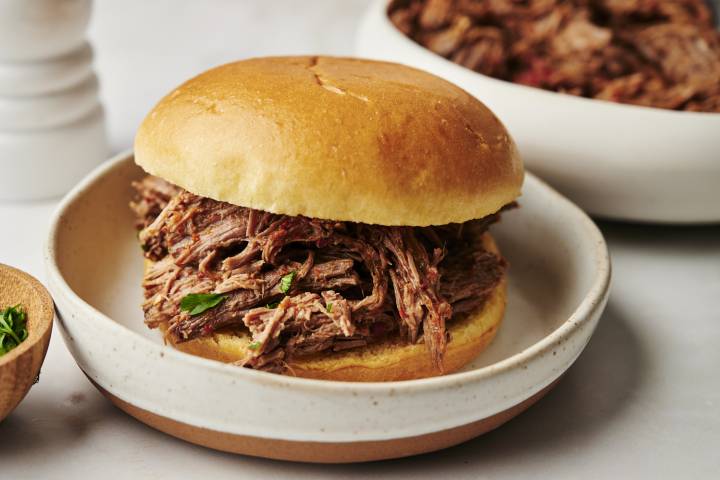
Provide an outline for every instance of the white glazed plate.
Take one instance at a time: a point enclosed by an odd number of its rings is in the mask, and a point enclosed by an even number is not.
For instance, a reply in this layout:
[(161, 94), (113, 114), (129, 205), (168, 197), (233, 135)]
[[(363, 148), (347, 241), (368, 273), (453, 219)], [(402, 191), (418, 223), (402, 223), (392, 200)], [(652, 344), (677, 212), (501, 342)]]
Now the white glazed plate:
[(374, 0), (358, 32), (356, 50), (359, 56), (399, 62), (434, 73), (458, 85), (485, 103), (505, 124), (516, 141), (527, 166), (591, 214), (609, 218), (648, 222), (691, 223), (720, 222), (720, 114), (674, 111), (620, 104), (565, 95), (494, 79), (456, 64), (415, 43), (395, 28), (386, 15), (387, 0)]
[(389, 458), (433, 450), (461, 442), (499, 425), (537, 400), (572, 364), (588, 342), (608, 298), (610, 267), (606, 245), (599, 230), (583, 212), (529, 173), (519, 209), (507, 213), (492, 232), (510, 263), (508, 305), (505, 320), (493, 344), (462, 372), (430, 379), (384, 383), (353, 383), (301, 379), (245, 369), (185, 354), (163, 344), (159, 335), (145, 327), (140, 306), (143, 261), (128, 205), (132, 193), (129, 182), (144, 175), (126, 152), (98, 168), (66, 197), (53, 219), (46, 256), (49, 286), (59, 310), (59, 327), (69, 349), (86, 375), (121, 408), (156, 428), (197, 443), (224, 450), (285, 459), (333, 462)]

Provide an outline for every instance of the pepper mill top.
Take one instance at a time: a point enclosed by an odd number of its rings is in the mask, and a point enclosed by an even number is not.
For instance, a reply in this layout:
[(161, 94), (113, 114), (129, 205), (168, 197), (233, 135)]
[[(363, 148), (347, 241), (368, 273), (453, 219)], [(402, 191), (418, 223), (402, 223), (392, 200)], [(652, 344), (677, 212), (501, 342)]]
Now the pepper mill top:
[(57, 196), (66, 192), (94, 166), (101, 162), (108, 153), (103, 110), (98, 98), (98, 81), (92, 67), (93, 52), (85, 37), (91, 10), (91, 0), (0, 0), (0, 171), (5, 181), (0, 193), (0, 200), (26, 200)]

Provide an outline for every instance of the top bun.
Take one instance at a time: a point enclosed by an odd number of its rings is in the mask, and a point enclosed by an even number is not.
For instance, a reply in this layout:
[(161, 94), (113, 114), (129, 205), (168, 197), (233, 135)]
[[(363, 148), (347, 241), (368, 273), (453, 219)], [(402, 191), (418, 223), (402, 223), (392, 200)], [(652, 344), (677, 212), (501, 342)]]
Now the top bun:
[(220, 66), (189, 80), (161, 100), (143, 121), (135, 140), (135, 161), (147, 171), (198, 195), (272, 213), (375, 224), (425, 226), (467, 221), (494, 213), (519, 195), (523, 177), (523, 166), (514, 143), (504, 126), (484, 104), (453, 84), (428, 73), (397, 64), (349, 58), (317, 57), (271, 57), (252, 59)]

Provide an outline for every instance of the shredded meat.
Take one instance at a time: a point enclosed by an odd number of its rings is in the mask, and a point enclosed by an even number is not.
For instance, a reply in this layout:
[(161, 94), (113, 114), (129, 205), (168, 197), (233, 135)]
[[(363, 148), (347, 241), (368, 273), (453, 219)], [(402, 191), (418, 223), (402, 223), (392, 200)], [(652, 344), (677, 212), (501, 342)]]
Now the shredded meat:
[[(253, 339), (251, 354), (241, 363), (246, 367), (281, 372), (288, 358), (360, 347), (396, 334), (410, 342), (424, 342), (436, 367), (441, 371), (448, 338), (446, 324), (455, 317), (480, 308), (503, 276), (506, 265), (502, 258), (485, 250), (479, 238), (499, 214), (470, 222), (433, 227), (391, 227), (272, 214), (200, 197), (151, 176), (133, 184), (138, 193), (131, 206), (138, 218), (139, 238), (146, 257), (154, 261), (146, 272), (143, 283), (145, 294), (144, 311), (147, 325), (152, 328), (167, 324), (167, 334), (182, 342), (209, 335), (218, 330), (248, 329)], [(224, 295), (223, 300), (215, 307), (193, 316), (180, 308), (181, 299), (192, 293)]]
[(388, 17), (401, 32), (434, 52), (475, 71), (498, 78), (535, 87), (603, 100), (669, 109), (720, 112), (720, 34), (714, 26), (712, 12), (704, 0), (392, 0), (388, 8)]
[(135, 199), (131, 202), (130, 206), (136, 217), (136, 228), (142, 229), (148, 226), (160, 213), (167, 205), (171, 198), (175, 196), (179, 191), (177, 187), (158, 177), (152, 176), (146, 176), (140, 181), (132, 182), (132, 186), (137, 193)]

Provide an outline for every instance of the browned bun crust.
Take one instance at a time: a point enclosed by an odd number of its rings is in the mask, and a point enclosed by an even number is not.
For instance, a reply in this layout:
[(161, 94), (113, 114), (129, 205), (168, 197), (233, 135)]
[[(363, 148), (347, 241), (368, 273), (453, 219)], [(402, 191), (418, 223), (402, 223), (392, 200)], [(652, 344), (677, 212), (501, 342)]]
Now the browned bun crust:
[(467, 221), (494, 213), (519, 195), (523, 177), (523, 166), (514, 143), (504, 126), (484, 104), (453, 84), (429, 73), (397, 64), (358, 59), (326, 57), (277, 57), (251, 59), (216, 67), (184, 83), (159, 102), (144, 120), (135, 138), (135, 160), (142, 168), (195, 194), (241, 206), (282, 214), (387, 225), (435, 225)]
[[(351, 350), (323, 353), (310, 357), (293, 358), (288, 361), (288, 374), (300, 377), (331, 380), (368, 382), (418, 379), (441, 374), (433, 365), (425, 344), (407, 344), (393, 338), (382, 342)], [(503, 317), (506, 300), (506, 279), (504, 278), (493, 291), (482, 309), (460, 318), (453, 319), (448, 325), (450, 337), (444, 359), (444, 374), (456, 371), (471, 361), (488, 346), (495, 336)], [(234, 332), (217, 332), (210, 336), (179, 343), (168, 336), (168, 341), (180, 351), (228, 363), (243, 359), (250, 352), (247, 348), (251, 341), (248, 331), (239, 330)], [(483, 237), (486, 250), (500, 254), (491, 236), (486, 233)], [(161, 325), (162, 332), (166, 331), (166, 325)]]

